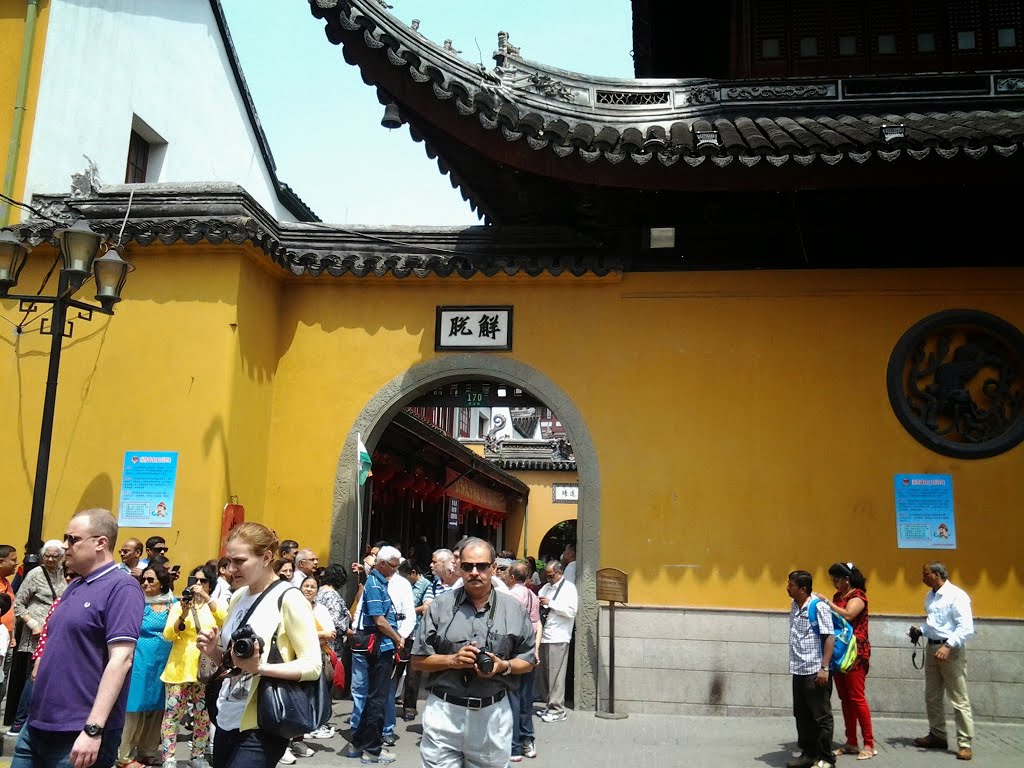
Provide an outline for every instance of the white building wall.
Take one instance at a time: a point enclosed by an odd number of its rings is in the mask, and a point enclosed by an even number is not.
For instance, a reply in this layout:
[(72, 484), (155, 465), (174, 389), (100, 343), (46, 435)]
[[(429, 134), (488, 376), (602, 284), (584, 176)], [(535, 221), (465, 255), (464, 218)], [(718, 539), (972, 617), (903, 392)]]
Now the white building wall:
[(25, 196), (69, 192), (71, 174), (85, 170), (87, 154), (97, 165), (102, 184), (123, 184), (133, 115), (168, 142), (162, 156), (151, 158), (148, 182), (232, 182), (240, 185), (281, 221), (295, 221), (295, 217), (280, 203), (248, 117), (209, 0), (52, 0), (37, 111), (30, 153)]

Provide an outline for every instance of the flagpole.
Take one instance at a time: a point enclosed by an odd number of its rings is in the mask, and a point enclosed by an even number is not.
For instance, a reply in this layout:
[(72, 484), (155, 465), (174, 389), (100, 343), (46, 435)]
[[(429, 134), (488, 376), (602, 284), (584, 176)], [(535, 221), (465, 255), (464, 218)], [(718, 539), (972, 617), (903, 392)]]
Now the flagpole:
[(357, 550), (354, 562), (363, 563), (363, 557), (362, 537), (361, 533), (363, 509), (362, 500), (362, 484), (360, 481), (360, 465), (359, 454), (362, 448), (361, 434), (357, 433), (357, 459), (355, 467), (356, 503), (356, 546)]

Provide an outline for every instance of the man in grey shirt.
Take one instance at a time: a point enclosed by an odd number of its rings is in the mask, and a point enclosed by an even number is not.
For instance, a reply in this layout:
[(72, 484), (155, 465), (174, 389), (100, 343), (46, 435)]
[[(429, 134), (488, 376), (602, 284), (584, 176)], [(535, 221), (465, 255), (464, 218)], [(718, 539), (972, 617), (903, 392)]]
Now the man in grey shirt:
[(477, 538), (466, 541), (459, 554), (464, 587), (438, 595), (420, 624), (412, 651), (412, 669), (428, 674), (429, 695), (423, 717), (422, 764), (428, 768), (468, 765), (503, 768), (510, 762), (513, 718), (506, 693), (519, 682), (516, 676), (532, 672), (535, 646), (534, 629), (523, 606), (512, 596), (494, 589), (490, 580), (494, 573), (495, 551), (490, 543)]

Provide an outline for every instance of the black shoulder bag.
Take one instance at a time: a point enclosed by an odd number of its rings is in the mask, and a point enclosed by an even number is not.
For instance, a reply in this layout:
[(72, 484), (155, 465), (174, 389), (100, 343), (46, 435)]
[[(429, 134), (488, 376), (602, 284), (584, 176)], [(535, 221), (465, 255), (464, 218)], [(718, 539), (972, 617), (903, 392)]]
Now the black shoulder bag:
[[(331, 715), (331, 681), (322, 673), (316, 679), (308, 681), (296, 681), (265, 677), (260, 678), (257, 691), (257, 721), (259, 729), (289, 739), (311, 732), (327, 723)], [(270, 641), (268, 663), (282, 663), (283, 659), (277, 644), (277, 630)], [(287, 589), (279, 596), (278, 607), (280, 611)]]

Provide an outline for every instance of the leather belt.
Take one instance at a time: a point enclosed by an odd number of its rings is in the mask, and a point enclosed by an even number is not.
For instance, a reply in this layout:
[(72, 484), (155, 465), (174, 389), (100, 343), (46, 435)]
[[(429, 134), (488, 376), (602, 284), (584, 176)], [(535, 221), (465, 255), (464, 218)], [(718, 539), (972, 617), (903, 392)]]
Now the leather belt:
[(931, 645), (941, 645), (945, 643), (947, 641), (944, 639), (936, 640), (932, 639), (928, 639), (928, 644)]
[(499, 701), (505, 697), (507, 691), (501, 691), (493, 696), (484, 698), (474, 697), (462, 697), (456, 696), (443, 692), (436, 693), (437, 696), (444, 701), (473, 710), (479, 710)]

